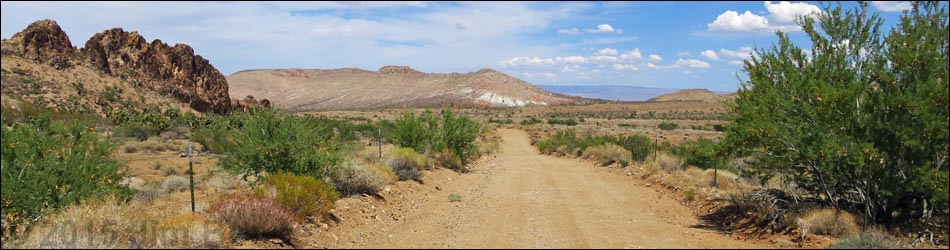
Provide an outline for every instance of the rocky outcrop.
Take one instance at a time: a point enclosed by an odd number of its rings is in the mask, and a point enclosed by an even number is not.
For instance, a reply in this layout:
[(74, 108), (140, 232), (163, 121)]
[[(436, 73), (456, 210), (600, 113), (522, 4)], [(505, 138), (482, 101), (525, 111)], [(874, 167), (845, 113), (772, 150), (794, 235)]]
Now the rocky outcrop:
[(247, 95), (243, 100), (231, 99), (232, 102), (231, 105), (232, 110), (241, 110), (246, 111), (257, 108), (271, 108), (271, 102), (267, 99), (263, 99), (259, 101), (252, 95)]
[[(124, 79), (136, 87), (146, 88), (165, 96), (173, 97), (200, 112), (226, 113), (231, 110), (231, 101), (226, 78), (203, 57), (196, 55), (190, 46), (182, 44), (170, 46), (157, 39), (149, 43), (136, 32), (127, 32), (120, 28), (114, 28), (96, 34), (85, 43), (85, 47), (79, 50), (73, 47), (66, 34), (53, 20), (41, 20), (32, 24), (3, 43), (2, 54), (13, 54), (62, 69), (81, 64), (92, 68), (104, 74)], [(267, 100), (245, 103), (261, 103)]]
[(228, 86), (225, 77), (205, 59), (195, 54), (191, 46), (180, 44), (171, 47), (157, 39), (149, 43), (140, 35), (136, 32), (127, 32), (118, 27), (96, 34), (86, 42), (85, 46), (81, 51), (88, 63), (101, 72), (119, 77), (135, 79), (137, 84), (165, 95), (170, 95), (188, 104), (197, 111), (206, 112), (227, 113), (230, 109), (231, 103), (228, 93)]
[(32, 23), (27, 28), (11, 37), (9, 41), (4, 41), (3, 54), (12, 54), (41, 63), (48, 64), (58, 69), (63, 69), (72, 66), (73, 62), (77, 55), (77, 51), (72, 45), (68, 36), (55, 21), (47, 19)]

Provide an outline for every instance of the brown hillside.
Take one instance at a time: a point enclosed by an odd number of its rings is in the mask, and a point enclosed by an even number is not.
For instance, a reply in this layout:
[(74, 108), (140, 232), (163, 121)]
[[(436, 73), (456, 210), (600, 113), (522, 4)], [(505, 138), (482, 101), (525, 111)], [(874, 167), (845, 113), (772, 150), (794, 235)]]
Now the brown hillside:
[(396, 108), (465, 107), (511, 107), (571, 104), (593, 102), (589, 99), (552, 93), (526, 82), (491, 69), (485, 69), (469, 73), (424, 73), (405, 66), (385, 66), (376, 71), (351, 68), (324, 70), (326, 69), (290, 69), (248, 70), (234, 73), (227, 77), (232, 96), (242, 96), (250, 94), (271, 100), (276, 107), (289, 110), (308, 111)]
[(684, 89), (672, 93), (658, 96), (647, 101), (687, 101), (711, 103), (735, 98), (735, 94), (717, 94), (713, 92), (706, 89)]
[[(196, 111), (224, 113), (232, 109), (232, 101), (228, 94), (228, 87), (225, 77), (205, 59), (195, 54), (190, 46), (182, 44), (170, 46), (157, 39), (149, 43), (136, 32), (127, 32), (118, 27), (96, 34), (85, 43), (85, 47), (81, 49), (74, 48), (67, 35), (54, 20), (42, 20), (33, 23), (23, 30), (2, 43), (2, 94), (4, 106), (14, 107), (23, 102), (38, 106), (71, 111), (105, 114), (105, 110), (121, 105), (154, 104), (164, 107), (180, 106), (179, 102)], [(245, 100), (244, 105), (251, 105), (255, 101)], [(234, 101), (240, 106), (241, 102)]]

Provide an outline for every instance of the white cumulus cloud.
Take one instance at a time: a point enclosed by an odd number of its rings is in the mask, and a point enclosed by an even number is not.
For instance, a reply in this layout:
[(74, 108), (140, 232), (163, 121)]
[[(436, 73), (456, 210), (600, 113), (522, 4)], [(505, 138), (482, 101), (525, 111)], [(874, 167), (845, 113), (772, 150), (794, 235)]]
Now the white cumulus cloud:
[(754, 14), (750, 11), (746, 11), (741, 14), (738, 11), (728, 10), (719, 15), (712, 23), (707, 24), (708, 30), (713, 31), (738, 32), (752, 32), (756, 33), (771, 32), (776, 30), (789, 31), (796, 31), (801, 30), (795, 22), (796, 18), (800, 16), (821, 13), (820, 7), (810, 4), (801, 2), (797, 3), (791, 3), (786, 1), (782, 1), (774, 4), (770, 1), (765, 1), (764, 6), (770, 14), (768, 17)]
[(597, 26), (597, 29), (585, 29), (586, 32), (591, 33), (614, 33), (621, 34), (623, 33), (622, 29), (614, 29), (611, 25), (607, 24), (601, 24)]
[(560, 29), (556, 32), (559, 34), (576, 35), (580, 34), (580, 30), (576, 28), (573, 28), (569, 29)]
[(639, 60), (643, 58), (642, 53), (639, 49), (640, 48), (635, 48), (634, 50), (623, 53), (620, 57), (621, 59), (625, 60), (629, 59), (630, 60)]
[(715, 51), (710, 50), (706, 50), (700, 53), (701, 56), (715, 61), (720, 59), (719, 58)]
[(904, 10), (908, 10), (912, 8), (911, 2), (907, 1), (872, 1), (872, 5), (882, 11), (889, 12), (900, 12)]
[(768, 29), (768, 21), (765, 17), (756, 15), (748, 11), (740, 15), (738, 12), (729, 10), (719, 15), (713, 23), (707, 24), (708, 29), (712, 31), (723, 31), (746, 32), (753, 32)]
[(583, 63), (587, 63), (587, 59), (585, 57), (581, 56), (573, 56), (561, 57), (559, 56), (555, 58), (555, 61), (561, 63), (561, 62), (566, 63), (573, 63), (578, 64)]
[(751, 59), (751, 53), (753, 53), (754, 52), (752, 47), (744, 46), (742, 48), (741, 46), (738, 50), (720, 49), (719, 51), (719, 55), (721, 55), (725, 57), (736, 59), (746, 60)]
[(702, 68), (709, 68), (711, 67), (709, 63), (696, 59), (678, 59), (676, 63), (674, 65), (681, 67)]
[(597, 54), (602, 55), (617, 55), (618, 53), (619, 52), (615, 49), (609, 48), (604, 48), (604, 49), (597, 51), (596, 55)]
[(782, 23), (793, 23), (798, 16), (807, 15), (815, 13), (820, 13), (821, 11), (819, 7), (814, 5), (802, 2), (796, 3), (791, 3), (786, 1), (782, 1), (773, 5), (770, 1), (765, 1), (764, 5), (771, 14), (770, 20), (773, 20)]
[(661, 61), (664, 59), (660, 56), (655, 54), (651, 54), (650, 56), (649, 54), (649, 59), (653, 61)]
[(636, 65), (628, 64), (612, 64), (612, 68), (615, 70), (626, 70), (637, 71), (640, 69), (635, 66)]

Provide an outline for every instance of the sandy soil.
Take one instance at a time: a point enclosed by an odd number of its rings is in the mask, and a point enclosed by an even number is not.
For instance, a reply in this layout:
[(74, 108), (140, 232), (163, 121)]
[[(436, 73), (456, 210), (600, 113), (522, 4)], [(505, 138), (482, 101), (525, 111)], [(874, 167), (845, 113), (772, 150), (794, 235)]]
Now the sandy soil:
[[(541, 155), (529, 143), (527, 134), (521, 130), (500, 129), (501, 144), (495, 158), (487, 158), (474, 166), (473, 173), (459, 174), (446, 170), (431, 171), (424, 179), (426, 183), (402, 182), (381, 193), (379, 197), (366, 196), (341, 200), (333, 213), (340, 222), (303, 229), (306, 233), (297, 247), (363, 248), (660, 248), (767, 248), (772, 246), (737, 240), (714, 230), (702, 229), (701, 223), (688, 208), (670, 198), (627, 178), (601, 171), (585, 161)], [(461, 201), (451, 202), (448, 194), (461, 194)]]

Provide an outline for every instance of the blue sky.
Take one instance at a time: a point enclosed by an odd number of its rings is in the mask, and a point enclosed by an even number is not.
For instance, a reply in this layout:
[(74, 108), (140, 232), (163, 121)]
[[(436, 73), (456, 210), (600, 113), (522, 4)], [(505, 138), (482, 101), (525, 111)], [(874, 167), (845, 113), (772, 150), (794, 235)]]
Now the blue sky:
[[(434, 2), (14, 2), (2, 1), (2, 38), (9, 38), (35, 20), (55, 19), (69, 35), (73, 45), (79, 47), (95, 33), (115, 27), (138, 31), (147, 40), (159, 39), (170, 44), (187, 43), (225, 74), (247, 69), (278, 68), (360, 68), (374, 70), (386, 65), (406, 65), (427, 72), (468, 72), (491, 67), (535, 84), (556, 85), (621, 85), (666, 88), (703, 88), (733, 92), (738, 86), (737, 74), (745, 80), (740, 64), (754, 47), (766, 47), (776, 41), (775, 29), (791, 32), (794, 43), (807, 46), (807, 40), (792, 22), (794, 17), (820, 10), (821, 4), (813, 2)], [(888, 29), (897, 22), (900, 11), (910, 6), (905, 2), (873, 2), (870, 10), (880, 12)], [(856, 6), (849, 2), (844, 7)]]

